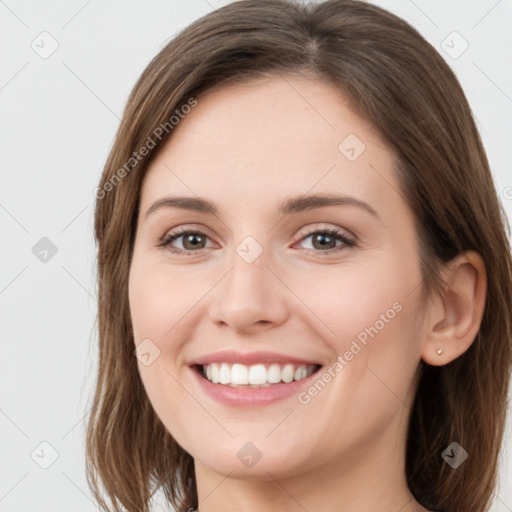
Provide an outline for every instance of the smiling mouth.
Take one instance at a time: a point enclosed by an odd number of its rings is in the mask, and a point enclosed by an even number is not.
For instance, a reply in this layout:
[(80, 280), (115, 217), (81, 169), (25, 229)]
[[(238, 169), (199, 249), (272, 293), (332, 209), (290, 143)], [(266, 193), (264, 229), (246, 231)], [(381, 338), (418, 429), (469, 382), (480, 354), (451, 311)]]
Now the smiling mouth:
[(289, 383), (307, 378), (322, 367), (316, 364), (277, 364), (279, 363), (246, 365), (237, 363), (232, 364), (230, 363), (222, 362), (199, 365), (194, 365), (194, 369), (205, 379), (212, 383), (237, 388), (260, 388), (269, 387), (278, 384)]

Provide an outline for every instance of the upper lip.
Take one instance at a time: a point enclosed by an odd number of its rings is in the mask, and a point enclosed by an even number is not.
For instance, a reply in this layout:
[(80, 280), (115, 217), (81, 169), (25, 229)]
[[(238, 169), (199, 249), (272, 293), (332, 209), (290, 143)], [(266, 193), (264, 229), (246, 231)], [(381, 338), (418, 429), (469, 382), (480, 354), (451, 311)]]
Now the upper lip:
[(274, 363), (304, 365), (310, 364), (321, 365), (318, 361), (308, 360), (274, 352), (262, 351), (246, 353), (229, 350), (224, 350), (199, 357), (190, 362), (191, 365), (205, 365), (213, 363), (237, 363), (247, 365), (262, 363), (266, 363), (270, 364)]

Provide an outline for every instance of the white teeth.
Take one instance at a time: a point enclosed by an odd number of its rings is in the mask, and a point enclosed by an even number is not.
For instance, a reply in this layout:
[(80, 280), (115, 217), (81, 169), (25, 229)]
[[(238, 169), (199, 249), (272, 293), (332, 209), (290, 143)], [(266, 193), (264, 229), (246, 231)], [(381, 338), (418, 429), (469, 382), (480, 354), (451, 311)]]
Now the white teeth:
[(286, 364), (282, 366), (275, 363), (269, 365), (261, 364), (257, 364), (249, 366), (237, 363), (233, 364), (225, 363), (211, 363), (213, 364), (203, 365), (203, 373), (207, 380), (213, 383), (234, 386), (264, 387), (282, 382), (288, 383), (304, 379), (313, 373), (316, 366), (311, 364), (303, 365)]
[(267, 383), (267, 370), (263, 364), (258, 364), (250, 367), (249, 370), (249, 374), (248, 383), (254, 385), (259, 385)]
[(222, 363), (220, 367), (219, 376), (219, 380), (220, 384), (227, 384), (231, 383), (231, 371), (230, 367), (226, 363)]
[(208, 365), (211, 367), (211, 381), (214, 383), (219, 383), (220, 379), (220, 375), (219, 365), (217, 364)]
[[(230, 378), (230, 382), (225, 382), (225, 384), (242, 385), (246, 385), (249, 383), (248, 374), (248, 370), (246, 366), (239, 364), (233, 364), (231, 371)], [(221, 365), (223, 366), (226, 364), (224, 363)]]
[(292, 364), (289, 364), (285, 365), (282, 371), (281, 376), (282, 380), (286, 383), (292, 382), (294, 377), (294, 367)]
[(267, 374), (267, 380), (269, 384), (279, 383), (281, 380), (281, 370), (279, 365), (277, 364), (271, 364), (268, 369)]

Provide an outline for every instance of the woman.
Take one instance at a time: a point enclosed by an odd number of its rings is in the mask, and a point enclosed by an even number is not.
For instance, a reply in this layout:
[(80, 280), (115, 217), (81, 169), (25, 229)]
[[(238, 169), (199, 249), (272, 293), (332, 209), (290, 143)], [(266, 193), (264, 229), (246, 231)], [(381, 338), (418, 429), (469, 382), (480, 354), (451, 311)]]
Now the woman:
[(454, 75), (436, 51), (407, 23), (375, 6), (352, 0), (334, 0), (307, 6), (280, 0), (243, 0), (228, 5), (201, 18), (174, 38), (151, 62), (133, 89), (97, 191), (95, 230), (98, 246), (100, 367), (87, 438), (88, 474), (93, 492), (104, 510), (111, 510), (100, 494), (101, 483), (115, 508), (148, 512), (152, 496), (159, 488), (178, 511), (307, 510), (481, 512), (488, 509), (496, 479), (497, 461), (504, 427), (511, 362), (512, 277), (508, 225), (495, 190), (486, 156), (466, 99)]

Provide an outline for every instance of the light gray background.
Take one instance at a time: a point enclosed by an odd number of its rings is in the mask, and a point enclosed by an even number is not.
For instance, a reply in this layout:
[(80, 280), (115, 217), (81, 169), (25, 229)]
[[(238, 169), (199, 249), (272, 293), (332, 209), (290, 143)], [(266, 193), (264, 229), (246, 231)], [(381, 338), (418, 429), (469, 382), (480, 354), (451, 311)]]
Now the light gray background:
[[(0, 378), (0, 512), (60, 512), (97, 510), (88, 490), (84, 470), (83, 440), (85, 421), (96, 371), (95, 246), (92, 233), (94, 201), (93, 194), (128, 95), (140, 73), (169, 38), (198, 17), (228, 2), (197, 0), (185, 2), (157, 0), (145, 1), (56, 0), (44, 2), (16, 0), (0, 0), (0, 39), (3, 51), (0, 69), (0, 129), (1, 153), (0, 221), (2, 234), (0, 276), (1, 339)], [(438, 49), (457, 74), (473, 108), (488, 153), (497, 186), (510, 219), (512, 211), (511, 135), (512, 99), (511, 49), (512, 1), (382, 0), (375, 2), (409, 21)], [(492, 512), (512, 511), (512, 468), (506, 463), (512, 452), (510, 417), (501, 461), (500, 483)], [(58, 250), (43, 263), (31, 250), (42, 237), (48, 237)], [(53, 37), (59, 47), (46, 59), (31, 48), (32, 44), (41, 53), (50, 51)], [(39, 466), (52, 462), (52, 449), (41, 442), (49, 443), (59, 456), (46, 470)], [(465, 43), (451, 32), (457, 31), (470, 47), (455, 59)], [(39, 36), (45, 30), (52, 36)]]

